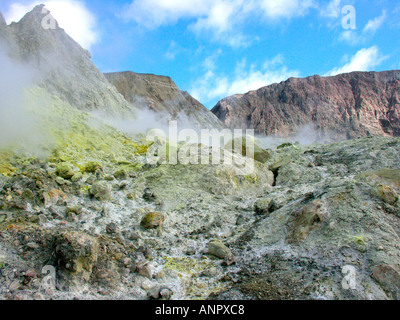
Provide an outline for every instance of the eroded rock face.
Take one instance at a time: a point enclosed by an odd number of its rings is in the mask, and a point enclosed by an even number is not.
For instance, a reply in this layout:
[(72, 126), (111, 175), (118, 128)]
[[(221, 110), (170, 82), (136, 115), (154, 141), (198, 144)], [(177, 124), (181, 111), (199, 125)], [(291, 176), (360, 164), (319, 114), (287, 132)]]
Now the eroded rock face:
[(140, 74), (132, 72), (118, 72), (116, 73), (107, 73), (105, 76), (129, 102), (139, 109), (150, 110), (160, 114), (160, 116), (167, 115), (172, 119), (176, 119), (187, 125), (189, 123), (204, 129), (209, 128), (214, 128), (218, 129), (224, 127), (218, 118), (188, 93), (180, 90), (170, 77), (161, 76), (149, 74)]
[(330, 77), (313, 76), (303, 79), (292, 78), (278, 84), (274, 84), (246, 94), (228, 97), (220, 101), (211, 111), (230, 128), (254, 128), (258, 134), (275, 135), (287, 137), (297, 133), (300, 129), (309, 124), (313, 124), (315, 129), (319, 132), (320, 138), (329, 140), (348, 139), (372, 135), (400, 136), (400, 71), (388, 71), (384, 72), (357, 72)]

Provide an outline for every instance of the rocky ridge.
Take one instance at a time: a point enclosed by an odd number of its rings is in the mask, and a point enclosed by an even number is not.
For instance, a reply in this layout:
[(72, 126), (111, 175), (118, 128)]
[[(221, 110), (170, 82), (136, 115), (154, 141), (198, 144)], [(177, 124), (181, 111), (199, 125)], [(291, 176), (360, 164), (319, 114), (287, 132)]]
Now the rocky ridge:
[(181, 91), (176, 85), (170, 77), (160, 76), (149, 74), (140, 74), (132, 72), (118, 72), (116, 73), (108, 73), (104, 75), (130, 103), (144, 110), (150, 110), (165, 116), (170, 119), (177, 120), (181, 122), (189, 124), (191, 123), (200, 128), (214, 128), (218, 129), (223, 127), (223, 125), (214, 114), (213, 114), (198, 101), (192, 97), (189, 93)]
[(274, 84), (246, 94), (228, 97), (220, 101), (211, 111), (230, 128), (252, 128), (259, 134), (287, 137), (293, 135), (306, 125), (312, 124), (319, 135), (320, 140), (336, 141), (340, 139), (351, 139), (371, 135), (400, 136), (400, 71), (373, 72), (356, 72), (329, 77), (314, 76), (302, 79), (292, 78), (278, 84)]

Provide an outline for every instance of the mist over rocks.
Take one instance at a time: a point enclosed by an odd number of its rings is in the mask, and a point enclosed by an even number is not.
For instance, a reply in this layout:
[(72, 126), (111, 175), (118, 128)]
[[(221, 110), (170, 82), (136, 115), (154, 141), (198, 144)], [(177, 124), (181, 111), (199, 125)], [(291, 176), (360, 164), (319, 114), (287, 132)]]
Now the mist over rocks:
[(218, 129), (224, 127), (217, 117), (187, 92), (181, 91), (170, 77), (147, 74), (140, 74), (132, 72), (118, 72), (114, 73), (106, 73), (105, 76), (117, 89), (122, 94), (126, 100), (140, 109), (145, 110), (149, 110), (166, 117), (165, 122), (168, 120), (176, 120), (191, 127), (191, 126), (207, 129), (215, 128)]
[(1, 24), (1, 34), (5, 34), (6, 42), (0, 45), (9, 45), (11, 57), (23, 64), (27, 64), (38, 70), (35, 83), (46, 89), (49, 93), (54, 94), (74, 107), (83, 110), (101, 110), (105, 112), (121, 114), (125, 112), (134, 113), (134, 109), (105, 78), (92, 62), (90, 53), (71, 38), (58, 25), (56, 20), (47, 28), (43, 27), (42, 23), (49, 13), (43, 5), (38, 5), (18, 22), (7, 25)]
[(320, 141), (326, 138), (332, 141), (348, 139), (372, 135), (389, 136), (400, 136), (400, 70), (380, 72), (356, 72), (329, 77), (314, 76), (302, 79), (292, 78), (278, 84), (273, 84), (245, 94), (235, 95), (221, 100), (211, 111), (230, 128), (252, 128), (259, 134), (286, 137), (293, 136), (303, 127), (311, 124), (319, 136)]
[(7, 25), (6, 21), (4, 17), (0, 11), (0, 27), (3, 27)]

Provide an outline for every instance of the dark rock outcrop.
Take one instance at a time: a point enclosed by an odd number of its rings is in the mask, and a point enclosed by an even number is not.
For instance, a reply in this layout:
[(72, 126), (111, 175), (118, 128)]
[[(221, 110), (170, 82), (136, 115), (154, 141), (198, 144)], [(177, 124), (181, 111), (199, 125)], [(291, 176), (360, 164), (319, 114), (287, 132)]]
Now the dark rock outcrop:
[(125, 98), (129, 102), (139, 109), (149, 109), (157, 113), (162, 113), (166, 114), (172, 118), (180, 120), (184, 123), (190, 123), (203, 128), (220, 128), (223, 126), (216, 116), (195, 99), (188, 93), (180, 90), (170, 77), (147, 74), (140, 74), (132, 72), (118, 72), (105, 74), (106, 78), (110, 81)]
[(329, 136), (334, 139), (349, 139), (369, 135), (400, 136), (400, 71), (388, 71), (384, 72), (356, 72), (330, 77), (313, 76), (303, 79), (291, 78), (286, 81), (268, 86), (242, 95), (235, 95), (221, 100), (211, 111), (230, 128), (253, 128), (260, 134), (288, 137), (307, 124), (313, 123), (322, 138)]

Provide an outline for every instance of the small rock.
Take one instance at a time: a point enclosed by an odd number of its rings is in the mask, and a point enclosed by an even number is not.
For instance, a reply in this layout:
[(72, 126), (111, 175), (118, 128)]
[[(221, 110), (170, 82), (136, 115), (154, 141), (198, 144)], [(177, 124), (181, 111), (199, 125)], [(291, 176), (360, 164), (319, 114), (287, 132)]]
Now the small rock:
[(36, 277), (37, 273), (35, 270), (28, 270), (25, 275), (25, 277), (32, 278)]
[(149, 188), (147, 188), (144, 190), (143, 199), (144, 199), (148, 201), (153, 201), (157, 198), (153, 191)]
[(173, 294), (173, 291), (168, 288), (162, 288), (160, 291), (160, 295), (163, 300), (170, 300)]
[(128, 177), (128, 175), (125, 170), (120, 170), (116, 172), (115, 171), (114, 176), (115, 178), (121, 180), (126, 180)]
[(115, 180), (114, 176), (110, 175), (105, 175), (104, 178), (104, 180), (109, 181), (114, 181)]
[(186, 250), (186, 255), (190, 255), (189, 256), (197, 254), (196, 253), (196, 249), (193, 247), (188, 247)]
[(259, 215), (265, 215), (270, 213), (273, 209), (275, 205), (274, 201), (273, 200), (269, 198), (264, 198), (266, 199), (260, 199), (255, 202), (254, 207), (255, 213)]
[(400, 286), (400, 270), (392, 266), (382, 264), (375, 267), (373, 271), (373, 277), (385, 290), (387, 292), (393, 296), (393, 299), (400, 299), (400, 294), (399, 290)]
[(75, 174), (74, 175), (71, 179), (72, 182), (75, 183), (81, 180), (83, 176), (84, 175), (80, 172), (79, 172)]
[(141, 262), (138, 266), (138, 271), (139, 275), (140, 275), (149, 279), (151, 279), (153, 278), (152, 273), (152, 269), (149, 263), (147, 263), (141, 264)]
[(220, 240), (212, 240), (208, 245), (208, 254), (213, 255), (221, 259), (232, 260), (234, 260), (234, 257), (230, 249), (223, 244)]
[(146, 214), (145, 217), (144, 217), (141, 222), (141, 226), (146, 229), (161, 228), (165, 220), (165, 216), (163, 214), (157, 212), (153, 212)]
[(44, 224), (49, 222), (48, 218), (43, 214), (41, 214), (37, 217), (39, 218), (39, 223)]
[(33, 296), (33, 299), (36, 300), (41, 301), (39, 300), (44, 300), (43, 296), (41, 296), (43, 295), (39, 293), (35, 293)]
[(83, 207), (79, 205), (75, 205), (73, 206), (67, 206), (66, 210), (66, 214), (71, 213), (75, 213), (76, 215), (80, 215), (82, 213)]
[(107, 233), (113, 235), (111, 234), (115, 234), (119, 233), (119, 228), (115, 223), (111, 223), (106, 226), (106, 231)]
[(78, 220), (76, 214), (73, 212), (68, 212), (67, 215), (67, 221), (71, 223), (76, 222)]
[(105, 181), (101, 181), (94, 183), (90, 190), (90, 194), (100, 201), (110, 201), (111, 199), (111, 188), (107, 182)]
[(166, 276), (165, 272), (162, 270), (161, 271), (160, 270), (156, 276), (156, 278), (157, 280), (161, 280), (165, 278)]
[(138, 252), (143, 254), (146, 259), (149, 260), (153, 259), (153, 253), (151, 249), (148, 245), (143, 245), (138, 248)]
[(88, 162), (85, 166), (85, 172), (92, 173), (96, 173), (97, 170), (102, 169), (101, 165), (99, 163), (92, 161), (90, 162)]
[(66, 179), (71, 179), (75, 174), (75, 173), (72, 168), (72, 165), (68, 163), (64, 162), (60, 163), (56, 166), (56, 174), (60, 177)]
[(26, 247), (30, 249), (35, 250), (39, 248), (40, 247), (37, 243), (33, 242), (31, 242), (27, 244)]
[(56, 179), (56, 183), (61, 186), (64, 185), (65, 185), (66, 181), (65, 179), (61, 177), (57, 177)]
[(7, 214), (0, 214), (0, 223), (2, 223), (6, 221), (8, 217)]
[(245, 215), (241, 214), (242, 215), (239, 215), (236, 221), (236, 225), (240, 226), (243, 225), (248, 222), (249, 218), (248, 219)]
[(21, 285), (19, 281), (15, 280), (10, 284), (9, 289), (11, 292), (15, 292)]
[(150, 299), (160, 300), (161, 299), (166, 300), (170, 300), (173, 294), (173, 291), (170, 289), (166, 287), (153, 286), (148, 292), (148, 294), (147, 294)]
[(399, 197), (395, 189), (389, 186), (381, 184), (377, 184), (379, 185), (377, 186), (375, 192), (378, 196), (380, 198), (384, 201), (392, 205), (394, 205), (398, 202), (399, 198)]

